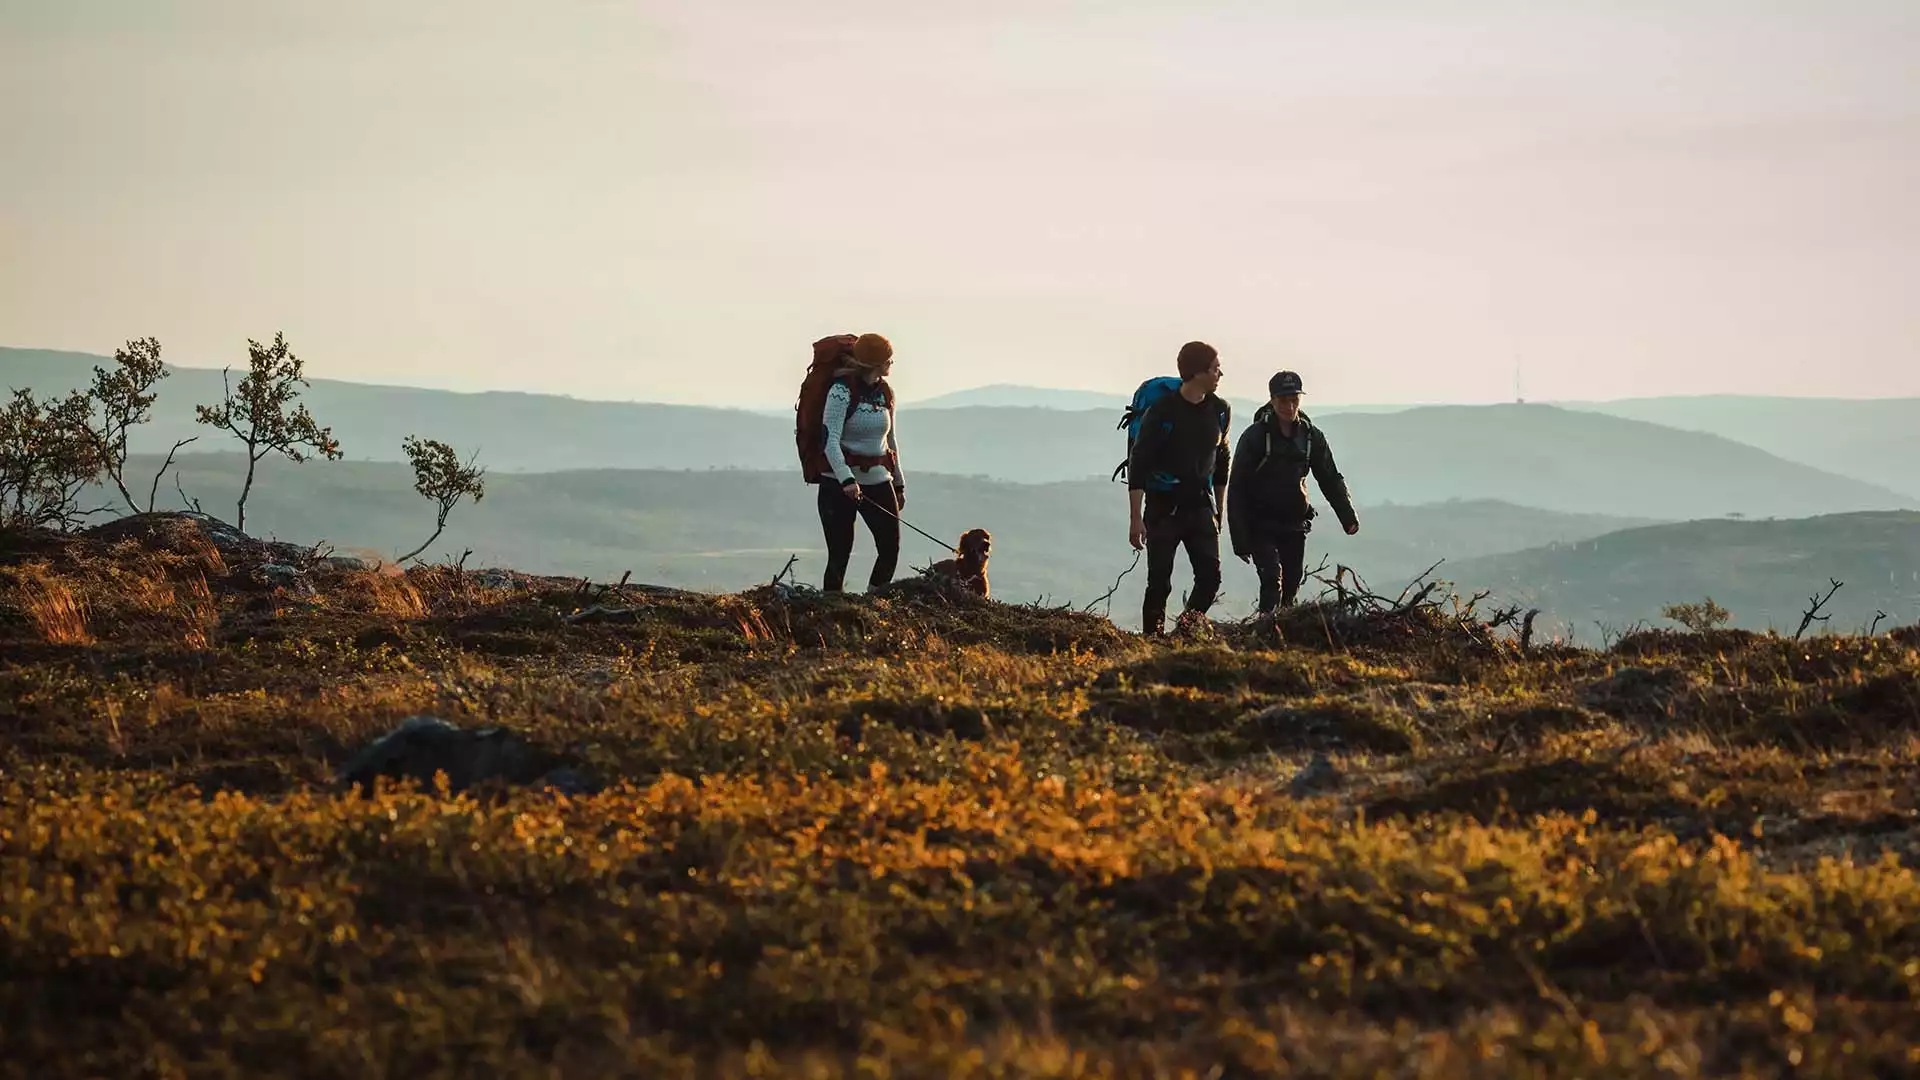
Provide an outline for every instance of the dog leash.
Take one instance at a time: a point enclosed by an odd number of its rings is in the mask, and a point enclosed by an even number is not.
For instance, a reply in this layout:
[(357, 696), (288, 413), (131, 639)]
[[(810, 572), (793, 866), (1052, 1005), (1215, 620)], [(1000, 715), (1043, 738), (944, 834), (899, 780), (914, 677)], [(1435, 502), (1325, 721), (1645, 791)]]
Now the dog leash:
[(961, 555), (958, 550), (907, 521), (897, 513), (872, 499), (868, 498), (861, 501), (869, 503), (896, 521), (938, 545), (956, 556)]

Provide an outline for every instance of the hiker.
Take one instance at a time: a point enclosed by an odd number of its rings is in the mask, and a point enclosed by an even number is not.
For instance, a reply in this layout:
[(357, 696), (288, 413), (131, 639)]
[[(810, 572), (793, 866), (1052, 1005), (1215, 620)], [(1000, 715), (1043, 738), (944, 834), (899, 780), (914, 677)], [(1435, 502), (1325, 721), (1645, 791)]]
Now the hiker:
[(1143, 610), (1143, 633), (1162, 636), (1176, 550), (1184, 545), (1193, 573), (1193, 587), (1185, 606), (1188, 613), (1204, 613), (1214, 602), (1221, 580), (1219, 532), (1230, 463), (1227, 433), (1231, 420), (1230, 406), (1215, 394), (1223, 374), (1216, 348), (1196, 340), (1183, 345), (1177, 356), (1178, 388), (1159, 397), (1140, 414), (1126, 466), (1129, 490), (1131, 547), (1146, 550), (1148, 573)]
[(1259, 611), (1270, 614), (1279, 605), (1292, 606), (1304, 576), (1305, 540), (1316, 512), (1308, 497), (1307, 478), (1310, 471), (1349, 536), (1358, 533), (1359, 525), (1344, 478), (1339, 471), (1324, 435), (1300, 410), (1303, 383), (1297, 372), (1281, 371), (1269, 381), (1270, 401), (1259, 409), (1239, 439), (1233, 461), (1228, 496), (1229, 534), (1235, 556), (1255, 566), (1260, 581)]
[[(904, 477), (900, 469), (894, 425), (895, 395), (886, 378), (892, 367), (892, 346), (884, 336), (871, 333), (822, 341), (840, 349), (827, 359), (832, 376), (819, 411), (823, 442), (813, 462), (818, 489), (817, 506), (829, 554), (822, 590), (841, 592), (854, 543), (856, 517), (863, 519), (876, 544), (876, 560), (868, 582), (870, 592), (892, 582), (901, 545), (899, 514), (905, 503)], [(822, 344), (816, 343), (816, 364), (821, 356)]]

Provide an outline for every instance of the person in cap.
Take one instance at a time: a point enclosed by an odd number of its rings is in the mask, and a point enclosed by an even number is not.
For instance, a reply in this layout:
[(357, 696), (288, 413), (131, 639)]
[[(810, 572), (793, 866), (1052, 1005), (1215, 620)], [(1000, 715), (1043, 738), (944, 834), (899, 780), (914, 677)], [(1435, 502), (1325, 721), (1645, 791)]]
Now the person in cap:
[(1360, 529), (1348, 490), (1324, 434), (1300, 411), (1303, 383), (1297, 372), (1281, 371), (1269, 381), (1270, 402), (1260, 408), (1239, 439), (1233, 458), (1228, 496), (1228, 527), (1235, 556), (1255, 566), (1260, 579), (1259, 608), (1263, 614), (1294, 602), (1304, 574), (1306, 536), (1317, 513), (1308, 496), (1307, 477), (1310, 472), (1349, 536)]
[(1202, 341), (1185, 343), (1176, 359), (1181, 388), (1157, 400), (1144, 414), (1128, 463), (1131, 547), (1146, 551), (1148, 572), (1143, 609), (1143, 632), (1151, 636), (1162, 635), (1176, 552), (1184, 545), (1193, 574), (1193, 584), (1185, 610), (1203, 614), (1213, 603), (1221, 583), (1220, 534), (1223, 495), (1228, 483), (1230, 458), (1226, 435), (1231, 421), (1231, 407), (1215, 393), (1223, 376), (1217, 350)]

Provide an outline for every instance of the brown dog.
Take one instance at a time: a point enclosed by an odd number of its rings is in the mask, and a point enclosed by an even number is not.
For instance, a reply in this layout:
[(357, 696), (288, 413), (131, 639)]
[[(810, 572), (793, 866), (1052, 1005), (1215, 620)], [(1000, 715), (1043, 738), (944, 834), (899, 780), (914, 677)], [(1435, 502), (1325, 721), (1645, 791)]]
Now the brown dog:
[(992, 536), (985, 530), (975, 528), (962, 535), (957, 546), (958, 557), (939, 561), (929, 568), (929, 573), (950, 579), (963, 589), (984, 598), (990, 598), (990, 588), (987, 571)]

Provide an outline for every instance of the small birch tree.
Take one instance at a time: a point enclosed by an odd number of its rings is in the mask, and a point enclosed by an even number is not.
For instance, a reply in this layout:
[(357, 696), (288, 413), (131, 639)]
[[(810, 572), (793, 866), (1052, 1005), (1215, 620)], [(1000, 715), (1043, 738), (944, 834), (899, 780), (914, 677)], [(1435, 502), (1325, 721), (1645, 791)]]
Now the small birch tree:
[(12, 400), (0, 407), (0, 526), (69, 528), (96, 511), (79, 511), (80, 495), (98, 478), (102, 460), (89, 430), (92, 402), (87, 394), (76, 391), (64, 398), (37, 399), (30, 389), (14, 389)]
[(414, 468), (416, 491), (437, 505), (436, 527), (431, 536), (414, 550), (396, 559), (400, 563), (414, 557), (431, 545), (443, 532), (452, 509), (463, 497), (470, 496), (477, 504), (484, 496), (484, 470), (475, 465), (476, 455), (462, 464), (453, 448), (444, 442), (410, 435), (403, 440), (403, 448)]
[(230, 369), (222, 372), (226, 398), (219, 406), (196, 406), (197, 421), (230, 432), (245, 445), (248, 461), (245, 480), (237, 504), (236, 528), (245, 531), (245, 505), (254, 482), (257, 463), (270, 454), (279, 453), (297, 463), (306, 461), (310, 452), (334, 461), (343, 456), (329, 427), (320, 427), (303, 404), (294, 404), (302, 389), (310, 384), (304, 379), (302, 362), (291, 352), (283, 333), (277, 333), (270, 347), (248, 339), (250, 370), (235, 387), (228, 379)]
[[(169, 374), (161, 360), (161, 344), (153, 337), (129, 340), (115, 355), (116, 368), (110, 372), (96, 365), (90, 395), (99, 414), (87, 426), (102, 468), (115, 485), (131, 511), (139, 514), (143, 509), (129, 491), (125, 479), (129, 429), (147, 422), (155, 396), (153, 385)], [(160, 480), (171, 467), (179, 449), (197, 440), (197, 436), (176, 441), (153, 480), (143, 512), (152, 513)]]

